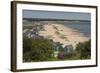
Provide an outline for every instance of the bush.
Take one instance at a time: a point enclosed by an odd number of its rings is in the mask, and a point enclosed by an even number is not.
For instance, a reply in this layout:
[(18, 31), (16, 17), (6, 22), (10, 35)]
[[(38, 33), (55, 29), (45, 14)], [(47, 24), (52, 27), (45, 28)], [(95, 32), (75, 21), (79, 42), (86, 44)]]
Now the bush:
[(89, 40), (90, 41), (85, 41), (87, 42), (77, 44), (76, 49), (77, 53), (79, 53), (80, 57), (80, 59), (89, 59), (91, 56), (91, 41)]
[(32, 40), (28, 38), (24, 38), (23, 41), (23, 51), (24, 53), (30, 51), (31, 51), (32, 45)]
[(51, 40), (45, 39), (24, 39), (23, 46), (24, 44), (23, 58), (24, 63), (25, 62), (38, 61), (46, 61), (50, 60), (53, 56), (53, 51), (52, 46), (53, 48), (53, 42)]

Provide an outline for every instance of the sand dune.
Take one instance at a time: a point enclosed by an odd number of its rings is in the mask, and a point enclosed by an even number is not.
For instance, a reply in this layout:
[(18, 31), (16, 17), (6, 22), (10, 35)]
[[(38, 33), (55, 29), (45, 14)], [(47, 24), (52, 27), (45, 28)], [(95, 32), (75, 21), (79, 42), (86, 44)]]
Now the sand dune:
[(63, 46), (68, 45), (72, 45), (75, 49), (76, 44), (80, 42), (83, 42), (89, 40), (89, 37), (82, 36), (84, 35), (83, 34), (79, 32), (79, 31), (65, 26), (61, 24), (49, 24), (42, 26), (44, 27), (44, 31), (39, 31), (39, 35), (44, 36), (46, 38), (52, 39), (54, 42), (59, 42), (63, 44)]

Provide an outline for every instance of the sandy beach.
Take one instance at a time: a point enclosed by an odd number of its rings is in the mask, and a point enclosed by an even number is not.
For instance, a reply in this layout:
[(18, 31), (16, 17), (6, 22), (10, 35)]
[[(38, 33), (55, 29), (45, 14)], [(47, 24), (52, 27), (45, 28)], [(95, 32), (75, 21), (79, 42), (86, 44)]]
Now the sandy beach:
[(85, 37), (83, 34), (78, 31), (78, 30), (67, 27), (61, 24), (48, 24), (43, 26), (44, 30), (40, 31), (39, 30), (39, 35), (44, 36), (46, 38), (52, 39), (54, 42), (59, 42), (63, 44), (63, 46), (68, 45), (72, 45), (74, 49), (75, 48), (76, 44), (80, 42), (88, 41), (90, 38), (89, 37)]

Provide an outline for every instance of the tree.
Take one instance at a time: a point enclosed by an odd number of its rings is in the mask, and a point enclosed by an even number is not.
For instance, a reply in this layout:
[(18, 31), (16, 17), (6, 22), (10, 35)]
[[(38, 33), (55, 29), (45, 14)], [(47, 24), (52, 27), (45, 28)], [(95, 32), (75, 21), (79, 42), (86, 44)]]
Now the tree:
[(91, 40), (81, 43), (77, 44), (76, 49), (77, 53), (81, 54), (80, 55), (80, 59), (89, 59), (91, 56)]
[(27, 38), (24, 38), (23, 41), (23, 52), (26, 52), (31, 51), (32, 46), (32, 42), (31, 39)]
[[(23, 56), (24, 62), (38, 61), (48, 61), (52, 59), (53, 57), (53, 48), (52, 50), (53, 46), (53, 41), (52, 41), (48, 39), (31, 39), (30, 51), (25, 52), (24, 50)], [(24, 47), (27, 48), (30, 46), (25, 43), (23, 44), (27, 46)], [(29, 43), (29, 41), (26, 42)], [(29, 40), (30, 40), (30, 39), (29, 38)]]

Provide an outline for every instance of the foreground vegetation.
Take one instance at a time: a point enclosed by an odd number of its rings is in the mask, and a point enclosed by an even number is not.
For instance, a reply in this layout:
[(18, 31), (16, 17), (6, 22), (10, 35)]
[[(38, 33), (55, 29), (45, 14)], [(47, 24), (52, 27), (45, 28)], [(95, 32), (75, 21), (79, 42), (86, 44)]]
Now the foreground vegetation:
[(91, 57), (91, 41), (90, 40), (83, 43), (79, 43), (76, 47), (76, 50), (79, 55), (79, 58), (82, 59), (90, 59)]
[(83, 43), (81, 43), (77, 44), (76, 49), (71, 53), (64, 53), (64, 50), (62, 49), (64, 49), (60, 44), (58, 45), (60, 48), (59, 52), (57, 57), (54, 57), (54, 52), (56, 51), (52, 48), (54, 48), (54, 44), (52, 43), (55, 43), (51, 40), (47, 39), (38, 39), (24, 38), (23, 41), (23, 62), (34, 62), (45, 61), (49, 61), (64, 60), (70, 60), (85, 59), (90, 59), (91, 57), (91, 41), (90, 40)]

